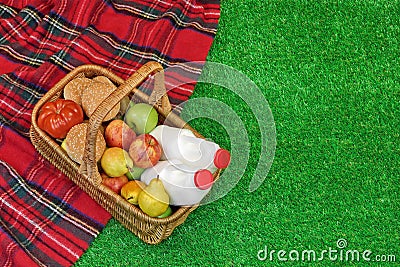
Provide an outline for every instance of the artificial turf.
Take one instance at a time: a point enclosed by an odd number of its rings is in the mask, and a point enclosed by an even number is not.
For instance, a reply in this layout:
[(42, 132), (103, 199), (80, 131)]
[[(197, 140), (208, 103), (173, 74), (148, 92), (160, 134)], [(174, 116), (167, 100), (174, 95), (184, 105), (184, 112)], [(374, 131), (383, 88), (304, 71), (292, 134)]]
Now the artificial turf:
[[(386, 263), (389, 267), (400, 263), (400, 185), (400, 52), (400, 1), (378, 1), (356, 0), (339, 1), (267, 0), (223, 0), (221, 4), (221, 17), (217, 35), (207, 60), (223, 63), (243, 73), (257, 85), (268, 102), (275, 120), (276, 134), (276, 151), (272, 166), (262, 185), (253, 192), (249, 192), (249, 186), (256, 169), (262, 147), (260, 141), (261, 137), (257, 117), (242, 98), (220, 86), (198, 83), (192, 98), (213, 98), (227, 105), (235, 112), (247, 131), (250, 144), (248, 164), (238, 182), (225, 197), (195, 210), (182, 225), (178, 226), (168, 239), (157, 245), (146, 245), (113, 218), (75, 266), (253, 266), (257, 265), (280, 266), (338, 266), (351, 265), (364, 266), (368, 264), (383, 266), (382, 262), (376, 262), (376, 255), (395, 255), (397, 263)], [(322, 261), (301, 261), (301, 253), (305, 250), (313, 250), (319, 253), (330, 248), (339, 250), (337, 242), (344, 238), (348, 243), (342, 250), (371, 251), (370, 262), (343, 257), (333, 260), (326, 255)], [(192, 122), (198, 131), (224, 146), (231, 146), (226, 130), (212, 119), (200, 118)], [(270, 250), (285, 250), (287, 259), (291, 250), (300, 252), (300, 260), (279, 261), (277, 254), (273, 254), (273, 259), (258, 260), (257, 254), (266, 247)], [(184, 117), (197, 108), (188, 106), (188, 111), (183, 112)]]

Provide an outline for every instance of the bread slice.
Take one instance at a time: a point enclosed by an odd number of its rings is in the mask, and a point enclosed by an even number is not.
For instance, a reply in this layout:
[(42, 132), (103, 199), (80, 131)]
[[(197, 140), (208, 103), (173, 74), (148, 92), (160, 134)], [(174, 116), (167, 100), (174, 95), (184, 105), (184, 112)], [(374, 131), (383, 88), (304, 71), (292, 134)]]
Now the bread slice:
[(82, 95), (84, 90), (91, 84), (92, 80), (88, 78), (83, 77), (81, 78), (76, 78), (70, 81), (64, 88), (64, 99), (68, 99), (73, 101), (80, 105), (82, 105)]
[[(83, 162), (83, 158), (85, 149), (85, 145), (88, 123), (84, 122), (76, 125), (71, 128), (68, 133), (63, 143), (63, 147), (66, 151), (69, 157), (76, 162), (80, 164)], [(104, 138), (100, 131), (99, 131), (97, 135), (96, 142), (96, 161), (100, 160), (106, 148), (106, 143)]]
[[(83, 91), (82, 98), (82, 107), (86, 114), (89, 118), (93, 114), (96, 109), (111, 93), (118, 88), (114, 85), (103, 82), (92, 80), (91, 84)], [(103, 121), (108, 121), (114, 118), (118, 113), (120, 109), (120, 103), (113, 107), (105, 117)]]

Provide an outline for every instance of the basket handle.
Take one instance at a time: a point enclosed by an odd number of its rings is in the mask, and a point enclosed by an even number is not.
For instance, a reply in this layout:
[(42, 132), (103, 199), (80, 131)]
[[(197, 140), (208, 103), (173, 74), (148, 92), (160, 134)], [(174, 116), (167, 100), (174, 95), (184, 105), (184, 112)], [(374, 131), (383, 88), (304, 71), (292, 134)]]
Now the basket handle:
[[(156, 62), (151, 61), (146, 63), (135, 72), (100, 104), (89, 119), (88, 127), (86, 135), (85, 150), (83, 157), (83, 162), (78, 171), (83, 174), (87, 174), (88, 178), (93, 180), (97, 184), (101, 183), (101, 178), (98, 174), (97, 163), (95, 156), (95, 148), (97, 133), (103, 120), (110, 110), (122, 100), (124, 96), (128, 95), (130, 92), (134, 92), (134, 96), (154, 106), (158, 112), (162, 112), (166, 116), (171, 110), (171, 106), (166, 93), (164, 81), (164, 74), (162, 65)], [(153, 73), (157, 73), (154, 77), (155, 83), (153, 91), (150, 96), (139, 90), (137, 88), (145, 79)]]

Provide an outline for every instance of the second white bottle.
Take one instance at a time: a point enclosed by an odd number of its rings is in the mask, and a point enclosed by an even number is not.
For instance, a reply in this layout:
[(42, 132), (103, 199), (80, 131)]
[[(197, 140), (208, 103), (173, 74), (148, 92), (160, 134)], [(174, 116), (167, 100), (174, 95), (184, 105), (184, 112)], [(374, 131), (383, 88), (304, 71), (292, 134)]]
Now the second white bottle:
[(163, 183), (164, 187), (170, 198), (170, 204), (178, 206), (190, 206), (201, 202), (201, 201), (211, 189), (214, 181), (214, 177), (210, 171), (205, 169), (200, 169), (182, 164), (176, 164), (166, 161), (161, 161), (154, 166), (154, 167), (146, 169), (142, 174), (140, 180), (147, 184), (149, 184), (151, 180), (158, 176)]
[(188, 166), (192, 166), (198, 169), (207, 169), (212, 173), (219, 169), (224, 169), (230, 164), (230, 152), (221, 148), (218, 144), (195, 136), (190, 130), (167, 126), (168, 125), (158, 125), (150, 134), (156, 138), (163, 148), (163, 152), (162, 159), (170, 161), (178, 160)]

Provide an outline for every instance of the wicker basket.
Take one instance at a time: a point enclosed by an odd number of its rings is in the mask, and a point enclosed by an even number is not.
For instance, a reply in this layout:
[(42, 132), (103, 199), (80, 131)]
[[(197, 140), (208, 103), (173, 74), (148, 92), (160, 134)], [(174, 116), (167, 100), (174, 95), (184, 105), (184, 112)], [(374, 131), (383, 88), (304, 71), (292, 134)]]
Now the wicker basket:
[[(176, 227), (184, 222), (187, 217), (198, 205), (183, 207), (177, 207), (173, 214), (165, 218), (154, 218), (147, 215), (137, 207), (129, 203), (119, 195), (115, 193), (101, 183), (101, 178), (95, 158), (95, 138), (105, 116), (125, 95), (133, 96), (136, 102), (143, 102), (152, 104), (158, 112), (161, 121), (172, 126), (190, 129), (197, 137), (203, 137), (178, 116), (171, 111), (171, 107), (165, 91), (163, 69), (161, 65), (155, 62), (149, 62), (144, 65), (125, 81), (105, 68), (94, 65), (85, 65), (77, 67), (63, 78), (50, 90), (45, 95), (36, 105), (32, 114), (32, 125), (30, 131), (31, 140), (36, 149), (48, 160), (59, 169), (112, 215), (116, 219), (145, 242), (151, 244), (157, 244), (169, 236)], [(41, 107), (47, 102), (55, 100), (61, 97), (65, 85), (73, 79), (83, 75), (89, 78), (102, 75), (107, 77), (118, 87), (96, 110), (89, 120), (84, 158), (81, 166), (70, 159), (57, 141), (53, 139), (38, 127), (37, 122), (38, 113)], [(153, 93), (149, 96), (136, 88), (150, 76), (156, 73)], [(213, 174), (215, 179), (219, 177), (220, 170)]]

